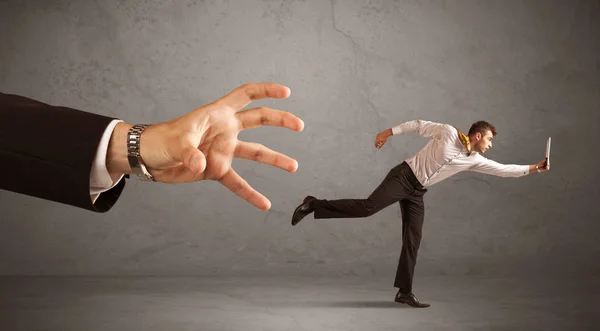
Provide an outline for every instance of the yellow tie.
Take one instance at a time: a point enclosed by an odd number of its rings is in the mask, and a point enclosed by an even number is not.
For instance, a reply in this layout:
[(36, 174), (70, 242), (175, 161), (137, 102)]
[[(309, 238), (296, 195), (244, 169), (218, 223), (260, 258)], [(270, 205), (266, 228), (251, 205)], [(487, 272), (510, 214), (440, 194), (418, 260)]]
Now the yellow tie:
[(457, 128), (455, 127), (456, 131), (457, 130), (459, 138), (462, 144), (464, 145), (468, 152), (468, 156), (469, 155), (471, 154), (471, 150), (470, 141), (469, 137), (462, 132)]

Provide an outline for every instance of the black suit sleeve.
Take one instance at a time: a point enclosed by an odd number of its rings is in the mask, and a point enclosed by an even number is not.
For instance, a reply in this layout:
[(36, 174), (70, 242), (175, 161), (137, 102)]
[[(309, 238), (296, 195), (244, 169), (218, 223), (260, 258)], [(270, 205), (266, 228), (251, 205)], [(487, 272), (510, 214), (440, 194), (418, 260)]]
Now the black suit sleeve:
[(125, 179), (121, 180), (117, 185), (110, 190), (101, 194), (94, 205), (90, 197), (90, 174), (99, 142), (106, 128), (113, 118), (65, 107), (53, 106), (21, 96), (0, 93), (0, 189), (7, 190), (74, 206), (97, 212), (107, 212), (118, 199), (125, 185)]

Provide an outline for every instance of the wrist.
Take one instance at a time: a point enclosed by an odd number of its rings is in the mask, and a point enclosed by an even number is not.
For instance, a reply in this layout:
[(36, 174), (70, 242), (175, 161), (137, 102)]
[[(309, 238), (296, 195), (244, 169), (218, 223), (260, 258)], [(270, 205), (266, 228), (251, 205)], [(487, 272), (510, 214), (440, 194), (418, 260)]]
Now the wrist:
[(132, 170), (129, 164), (127, 156), (127, 140), (128, 132), (132, 126), (131, 124), (120, 122), (115, 127), (111, 135), (108, 147), (106, 159), (106, 165), (107, 169), (110, 174), (131, 174)]

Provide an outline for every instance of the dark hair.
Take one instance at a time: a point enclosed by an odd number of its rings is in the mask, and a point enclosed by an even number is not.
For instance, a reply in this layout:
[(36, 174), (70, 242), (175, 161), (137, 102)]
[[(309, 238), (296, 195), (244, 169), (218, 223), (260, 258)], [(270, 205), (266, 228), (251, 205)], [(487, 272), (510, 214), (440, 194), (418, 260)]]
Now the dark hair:
[(468, 133), (469, 137), (479, 132), (483, 136), (489, 129), (492, 133), (495, 137), (497, 134), (495, 127), (489, 123), (485, 121), (480, 121), (473, 123)]

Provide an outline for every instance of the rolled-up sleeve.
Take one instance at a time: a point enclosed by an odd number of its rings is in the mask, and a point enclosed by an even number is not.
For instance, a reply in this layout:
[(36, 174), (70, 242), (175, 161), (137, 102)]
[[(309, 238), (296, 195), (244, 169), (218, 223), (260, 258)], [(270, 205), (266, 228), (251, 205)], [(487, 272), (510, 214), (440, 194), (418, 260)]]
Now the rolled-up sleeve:
[(412, 120), (398, 125), (392, 128), (392, 134), (395, 135), (410, 133), (417, 133), (424, 137), (433, 137), (437, 139), (441, 138), (445, 134), (451, 131), (453, 127), (447, 124), (433, 122), (429, 121), (421, 120)]
[(504, 164), (488, 159), (484, 157), (480, 157), (480, 161), (476, 163), (470, 170), (481, 173), (503, 177), (520, 177), (529, 174), (529, 165)]

